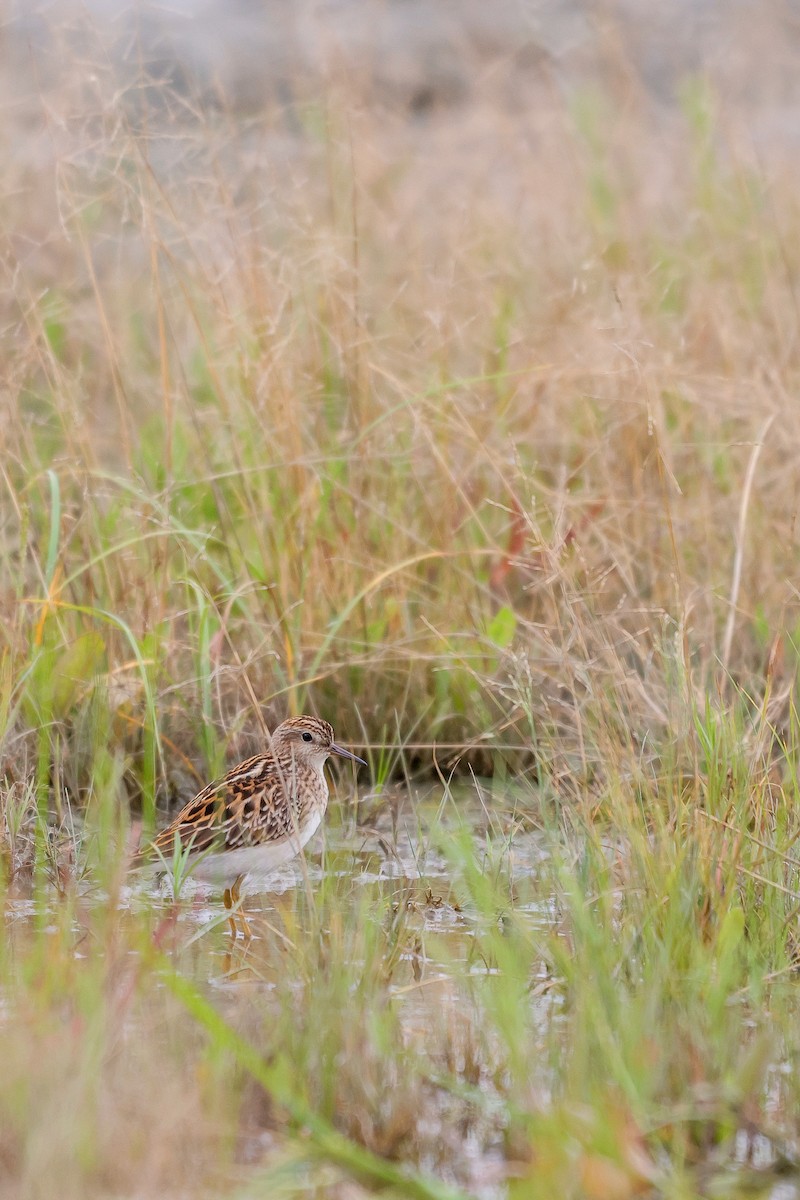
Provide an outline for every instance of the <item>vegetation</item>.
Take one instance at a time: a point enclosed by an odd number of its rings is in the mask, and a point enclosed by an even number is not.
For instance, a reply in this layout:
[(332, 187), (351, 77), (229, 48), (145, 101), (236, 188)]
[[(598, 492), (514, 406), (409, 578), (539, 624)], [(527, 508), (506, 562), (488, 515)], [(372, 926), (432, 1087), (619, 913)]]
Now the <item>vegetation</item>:
[[(694, 83), (670, 119), (628, 110), (615, 90), (505, 110), (432, 113), (420, 122), (357, 107), (338, 94), (252, 119), (159, 107), (157, 122), (100, 79), (93, 94), (49, 96), (43, 133), (4, 112), (9, 161), (1, 203), (4, 337), (0, 478), (0, 754), (4, 936), (0, 943), (0, 1193), (21, 1198), (143, 1196), (488, 1197), (594, 1200), (752, 1194), (800, 1171), (796, 966), (800, 876), (795, 689), (800, 621), (796, 575), (799, 216), (793, 181), (778, 160), (750, 164), (716, 118), (714, 94)], [(257, 936), (246, 952), (229, 944), (221, 904), (129, 888), (129, 849), (171, 807), (259, 744), (265, 727), (297, 711), (317, 711), (370, 760), (352, 805), (352, 776), (341, 774), (319, 865), (314, 851), (287, 889), (246, 902)]]

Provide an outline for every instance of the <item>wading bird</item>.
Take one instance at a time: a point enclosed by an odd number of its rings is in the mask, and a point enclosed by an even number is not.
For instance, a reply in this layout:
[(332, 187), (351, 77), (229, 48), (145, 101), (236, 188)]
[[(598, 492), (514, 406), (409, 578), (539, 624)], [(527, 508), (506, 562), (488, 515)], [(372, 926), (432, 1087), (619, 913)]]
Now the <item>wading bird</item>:
[[(150, 846), (136, 856), (134, 866), (144, 865), (155, 853), (167, 858), (178, 846), (189, 852), (192, 876), (224, 888), (225, 908), (232, 909), (239, 901), (241, 881), (246, 874), (266, 874), (298, 854), (317, 830), (327, 807), (329, 792), (324, 766), (331, 754), (366, 765), (365, 761), (335, 742), (331, 724), (310, 715), (287, 719), (272, 733), (268, 750), (236, 765), (220, 780), (207, 786), (185, 805), (168, 827), (161, 831)], [(230, 917), (231, 933), (236, 934), (235, 922)]]

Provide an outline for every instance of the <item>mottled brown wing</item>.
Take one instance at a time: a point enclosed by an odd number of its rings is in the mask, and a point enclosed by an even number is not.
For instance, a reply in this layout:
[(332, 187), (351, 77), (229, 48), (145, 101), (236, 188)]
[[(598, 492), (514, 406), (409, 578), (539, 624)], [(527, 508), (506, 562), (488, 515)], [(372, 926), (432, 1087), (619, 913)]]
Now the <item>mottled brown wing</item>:
[(159, 850), (166, 858), (172, 854), (177, 832), (183, 848), (191, 845), (192, 853), (201, 853), (216, 847), (232, 849), (283, 840), (295, 832), (296, 818), (285, 802), (281, 776), (273, 757), (262, 755), (247, 760), (233, 768), (223, 779), (208, 786), (184, 806), (169, 826), (159, 833), (149, 848), (137, 856), (133, 865), (137, 866)]
[(159, 851), (166, 857), (170, 857), (174, 848), (176, 833), (180, 838), (181, 847), (185, 849), (189, 844), (194, 853), (201, 853), (224, 841), (224, 829), (227, 805), (227, 786), (224, 780), (210, 785), (185, 805), (169, 826), (162, 830), (152, 842), (151, 849)]
[(286, 839), (297, 832), (298, 814), (285, 802), (286, 791), (274, 763), (270, 761), (267, 769), (255, 777), (238, 771), (228, 801), (228, 811), (224, 828), (226, 848), (233, 849), (265, 844)]

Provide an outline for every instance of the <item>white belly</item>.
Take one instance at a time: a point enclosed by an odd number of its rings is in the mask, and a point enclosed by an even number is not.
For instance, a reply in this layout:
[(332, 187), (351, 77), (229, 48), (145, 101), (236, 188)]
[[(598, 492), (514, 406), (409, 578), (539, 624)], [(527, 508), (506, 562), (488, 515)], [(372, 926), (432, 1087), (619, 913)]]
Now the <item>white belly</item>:
[(318, 829), (322, 819), (322, 812), (315, 812), (295, 835), (281, 841), (217, 852), (200, 857), (191, 871), (192, 878), (222, 886), (229, 886), (240, 876), (249, 874), (266, 875), (297, 855)]

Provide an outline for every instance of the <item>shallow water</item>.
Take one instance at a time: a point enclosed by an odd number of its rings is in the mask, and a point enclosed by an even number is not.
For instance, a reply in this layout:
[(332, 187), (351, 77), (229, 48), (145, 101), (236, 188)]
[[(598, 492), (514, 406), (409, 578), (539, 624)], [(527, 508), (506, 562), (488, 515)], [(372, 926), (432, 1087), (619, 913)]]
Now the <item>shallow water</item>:
[[(440, 790), (362, 800), (357, 821), (348, 808), (334, 807), (322, 831), (313, 839), (304, 855), (265, 878), (248, 878), (243, 885), (242, 911), (252, 932), (251, 940), (231, 940), (226, 913), (218, 895), (206, 885), (189, 880), (182, 891), (176, 924), (176, 942), (193, 951), (192, 970), (225, 1009), (241, 996), (265, 1002), (281, 987), (288, 915), (304, 900), (313, 908), (322, 889), (332, 887), (345, 908), (362, 905), (380, 921), (395, 913), (408, 946), (397, 956), (386, 991), (396, 1007), (409, 1043), (449, 1012), (462, 1012), (462, 983), (497, 972), (474, 955), (474, 936), (478, 917), (459, 893), (446, 851), (447, 835), (487, 826), (486, 812), (470, 788), (458, 793), (458, 808), (442, 812)], [(487, 853), (509, 872), (519, 893), (519, 910), (531, 927), (552, 924), (554, 907), (528, 895), (528, 883), (547, 855), (541, 835), (519, 829), (509, 801), (509, 829), (515, 829), (512, 854), (503, 852), (503, 831), (499, 822), (487, 838)], [(472, 1131), (458, 1137), (458, 1170), (451, 1178), (482, 1200), (494, 1200), (504, 1194), (505, 1167), (500, 1145), (493, 1147)], [(120, 902), (132, 910), (156, 903), (167, 913), (175, 913), (168, 880), (150, 880), (126, 890)], [(454, 1141), (446, 1101), (438, 1115), (428, 1116), (427, 1136), (433, 1144)], [(534, 987), (530, 1001), (543, 1029), (555, 1004), (547, 990), (536, 996)], [(263, 1136), (259, 1132), (244, 1149), (245, 1158), (257, 1161)], [(420, 1164), (441, 1177), (443, 1164), (423, 1159)]]
[[(501, 973), (475, 949), (487, 914), (476, 911), (453, 869), (452, 846), (466, 830), (485, 873), (502, 872), (517, 921), (531, 933), (559, 937), (560, 903), (546, 884), (552, 835), (537, 830), (531, 814), (511, 796), (484, 804), (479, 789), (464, 788), (443, 807), (440, 789), (361, 798), (358, 808), (334, 803), (322, 832), (313, 839), (304, 858), (285, 865), (268, 879), (248, 880), (242, 904), (253, 937), (232, 939), (221, 898), (208, 886), (189, 880), (175, 905), (167, 880), (137, 879), (121, 890), (118, 905), (124, 916), (151, 914), (169, 928), (168, 951), (229, 1018), (246, 1006), (262, 1014), (286, 992), (286, 953), (299, 915), (319, 916), (320, 943), (331, 931), (323, 921), (356, 910), (379, 924), (396, 919), (402, 933), (384, 992), (395, 1008), (407, 1043), (431, 1044), (430, 1031), (450, 1021), (480, 1027), (480, 980)], [(509, 1165), (500, 1135), (503, 1101), (488, 1073), (478, 1079), (485, 1100), (471, 1127), (463, 1124), (455, 1096), (443, 1089), (436, 1105), (426, 1107), (423, 1136), (442, 1156), (420, 1154), (420, 1166), (467, 1189), (478, 1200), (498, 1200), (506, 1195)], [(569, 1034), (564, 992), (542, 961), (527, 979), (528, 1021), (537, 1045), (536, 1103), (546, 1108), (554, 1096), (547, 1051)], [(768, 1179), (775, 1149), (767, 1139), (740, 1129), (727, 1160), (716, 1175), (733, 1198), (747, 1193), (744, 1177), (757, 1170), (762, 1181), (759, 1193), (773, 1200), (799, 1200), (800, 1187), (793, 1178)], [(7, 899), (5, 911), (9, 944), (59, 936), (59, 899), (54, 894), (41, 905), (23, 893)], [(86, 941), (86, 911), (107, 906), (109, 900), (87, 878), (75, 920), (73, 958), (82, 959), (93, 951)], [(243, 1138), (240, 1161), (258, 1163), (272, 1137), (259, 1129)], [(0, 997), (0, 1022), (7, 1010), (7, 997)], [(621, 852), (617, 845), (608, 847), (609, 860)], [(776, 1063), (773, 1072), (791, 1069), (786, 1063)]]

